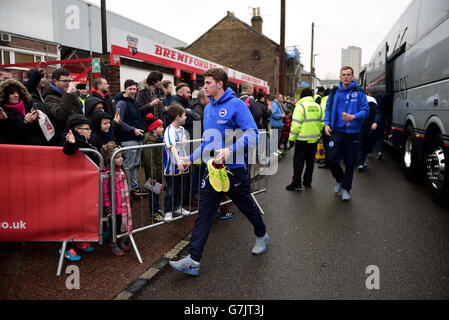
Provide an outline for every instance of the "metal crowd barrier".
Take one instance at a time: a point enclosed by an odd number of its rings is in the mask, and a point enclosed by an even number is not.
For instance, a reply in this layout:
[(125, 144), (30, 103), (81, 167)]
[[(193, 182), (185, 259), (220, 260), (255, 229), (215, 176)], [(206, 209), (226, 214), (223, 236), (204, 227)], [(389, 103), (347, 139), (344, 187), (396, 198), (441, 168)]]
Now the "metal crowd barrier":
[[(104, 160), (102, 156), (98, 151), (93, 149), (81, 148), (80, 151), (85, 154), (89, 154), (89, 153), (94, 155), (98, 158), (99, 162), (99, 174), (100, 172), (99, 181), (99, 204), (98, 202), (99, 210), (99, 244), (103, 246), (103, 223), (108, 219), (103, 217), (104, 208), (103, 203), (103, 191), (104, 169)], [(59, 260), (57, 272), (57, 276), (61, 276), (63, 262), (67, 244), (70, 240), (65, 240), (62, 244), (60, 257)], [(92, 161), (89, 157), (88, 159)]]
[[(270, 136), (267, 131), (259, 131), (259, 139), (256, 148), (249, 152), (248, 157), (249, 166), (248, 171), (251, 183), (251, 194), (260, 211), (264, 214), (263, 210), (255, 196), (267, 191), (269, 171), (272, 170), (273, 151), (270, 142)], [(138, 259), (139, 263), (144, 263), (138, 249), (133, 235), (165, 224), (166, 221), (155, 222), (153, 216), (154, 210), (150, 213), (152, 214), (151, 223), (145, 223), (144, 220), (149, 220), (147, 216), (150, 214), (149, 204), (143, 205), (145, 196), (140, 195), (140, 225), (137, 227), (137, 221), (133, 220), (132, 232), (117, 234), (116, 207), (116, 197), (115, 192), (111, 192), (112, 224), (112, 240), (114, 244), (120, 239), (128, 236)], [(177, 221), (198, 213), (198, 210), (192, 210), (192, 187), (194, 183), (198, 185), (198, 194), (200, 198), (201, 183), (203, 176), (200, 171), (198, 177), (198, 181), (193, 181), (193, 170), (201, 170), (201, 165), (193, 164), (190, 167), (190, 174), (181, 175), (181, 208), (185, 208), (184, 203), (184, 183), (183, 179), (187, 179), (189, 191), (188, 208), (190, 215), (186, 216), (180, 215), (175, 217), (173, 212), (173, 218), (169, 223)], [(111, 190), (115, 190), (116, 184), (115, 158), (121, 153), (126, 157), (126, 151), (150, 149), (151, 163), (154, 156), (154, 149), (164, 147), (164, 143), (123, 147), (113, 153), (110, 165), (110, 174)], [(189, 146), (187, 153), (189, 156), (200, 144), (202, 139), (192, 140), (186, 142)], [(143, 190), (142, 171), (142, 159), (137, 172), (137, 179), (140, 190)], [(154, 197), (152, 203), (154, 207), (154, 201), (159, 201), (159, 197), (155, 197), (151, 191), (148, 197)], [(220, 207), (224, 205), (232, 203), (232, 200), (221, 202)], [(277, 140), (277, 133), (271, 135), (273, 142)], [(160, 209), (165, 208), (163, 199), (160, 203)], [(175, 201), (173, 197), (174, 191), (172, 189), (172, 209)], [(154, 177), (153, 173), (153, 168), (150, 168), (151, 173), (150, 178)], [(129, 182), (130, 175), (126, 167), (128, 182)], [(274, 145), (277, 152), (277, 142)], [(165, 179), (163, 179), (163, 185), (165, 185)], [(162, 171), (162, 176), (165, 177)]]

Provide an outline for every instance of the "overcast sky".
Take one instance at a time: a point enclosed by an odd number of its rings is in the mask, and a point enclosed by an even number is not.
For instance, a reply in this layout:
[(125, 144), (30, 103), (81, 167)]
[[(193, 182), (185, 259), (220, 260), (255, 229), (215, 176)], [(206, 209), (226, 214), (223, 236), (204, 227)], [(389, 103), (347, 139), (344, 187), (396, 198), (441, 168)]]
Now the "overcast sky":
[[(341, 62), (341, 49), (351, 45), (362, 47), (362, 65), (368, 62), (377, 46), (412, 0), (347, 0), (343, 1), (327, 0), (314, 1), (308, 0), (286, 0), (286, 46), (296, 45), (301, 53), (301, 58), (306, 70), (310, 70), (311, 40), (311, 24), (315, 21), (315, 54), (319, 54), (315, 59), (316, 73), (320, 79), (337, 79)], [(157, 1), (141, 0), (106, 0), (107, 9), (186, 42), (189, 44), (193, 42), (225, 16), (228, 10), (234, 12), (236, 17), (251, 25), (252, 7), (260, 7), (263, 20), (263, 33), (276, 42), (280, 43), (280, 0), (232, 0), (224, 1), (184, 0)], [(101, 0), (84, 0), (99, 5)]]

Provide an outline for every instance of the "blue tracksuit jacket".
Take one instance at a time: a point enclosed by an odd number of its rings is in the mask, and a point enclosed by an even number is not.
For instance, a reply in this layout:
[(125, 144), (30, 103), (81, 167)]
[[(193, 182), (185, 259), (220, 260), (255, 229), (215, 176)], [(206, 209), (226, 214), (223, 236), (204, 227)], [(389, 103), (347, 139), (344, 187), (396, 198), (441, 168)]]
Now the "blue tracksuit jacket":
[[(257, 126), (249, 109), (244, 102), (237, 98), (233, 90), (228, 88), (220, 99), (216, 102), (211, 98), (209, 103), (204, 110), (204, 118), (203, 122), (204, 126), (203, 141), (201, 146), (189, 157), (192, 162), (203, 156), (204, 163), (210, 155), (210, 151), (217, 150), (229, 147), (233, 153), (233, 159), (228, 159), (225, 164), (230, 170), (242, 167), (246, 167), (243, 155), (245, 151), (257, 146), (258, 132)], [(243, 132), (240, 136), (238, 131)], [(236, 138), (232, 135), (236, 133)], [(234, 137), (236, 141), (234, 144)]]

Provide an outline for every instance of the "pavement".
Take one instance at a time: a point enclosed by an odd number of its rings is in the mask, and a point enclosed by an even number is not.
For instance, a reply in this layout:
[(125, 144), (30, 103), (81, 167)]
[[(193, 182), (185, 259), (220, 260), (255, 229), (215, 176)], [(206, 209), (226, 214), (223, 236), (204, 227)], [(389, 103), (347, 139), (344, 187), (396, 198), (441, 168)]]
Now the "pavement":
[[(82, 256), (82, 260), (77, 262), (64, 261), (61, 276), (56, 276), (59, 255), (60, 243), (39, 243), (35, 242), (19, 243), (0, 243), (0, 300), (106, 300), (115, 299), (138, 279), (161, 260), (190, 233), (193, 228), (196, 216), (191, 216), (138, 233), (134, 237), (143, 260), (141, 265), (138, 261), (136, 255), (132, 249), (120, 258), (110, 254), (109, 245), (92, 244), (96, 250), (91, 253), (85, 253), (78, 249), (77, 252)], [(133, 207), (133, 222), (135, 226), (151, 223), (147, 211), (142, 214), (140, 210), (149, 202), (145, 197), (142, 202), (136, 201)], [(67, 289), (66, 282), (75, 283), (70, 279), (74, 274), (69, 267), (73, 265), (79, 268), (80, 289)]]

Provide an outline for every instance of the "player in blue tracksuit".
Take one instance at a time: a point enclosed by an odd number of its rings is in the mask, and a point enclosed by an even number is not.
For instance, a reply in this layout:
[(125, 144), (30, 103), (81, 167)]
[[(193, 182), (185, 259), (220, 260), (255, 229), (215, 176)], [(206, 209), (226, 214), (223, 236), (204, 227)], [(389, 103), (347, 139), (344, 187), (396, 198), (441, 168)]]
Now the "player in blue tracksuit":
[[(343, 201), (351, 201), (350, 193), (352, 186), (353, 176), (357, 153), (357, 147), (363, 121), (369, 114), (369, 108), (367, 99), (365, 93), (359, 88), (354, 80), (353, 69), (350, 67), (342, 67), (340, 74), (340, 78), (341, 82), (337, 90), (331, 93), (327, 102), (324, 124), (325, 123), (325, 133), (332, 138), (325, 153), (333, 176), (336, 180), (337, 184), (334, 189), (336, 195), (342, 194)], [(345, 165), (345, 172), (341, 167), (340, 163), (343, 158)]]
[[(230, 188), (227, 194), (239, 209), (248, 219), (253, 226), (256, 237), (256, 242), (251, 253), (256, 255), (263, 254), (266, 249), (266, 244), (269, 238), (259, 209), (252, 197), (250, 191), (250, 183), (246, 169), (244, 157), (246, 150), (256, 147), (258, 135), (258, 129), (250, 112), (243, 101), (237, 98), (232, 89), (227, 88), (228, 78), (224, 70), (220, 69), (209, 69), (204, 73), (205, 81), (204, 89), (210, 98), (210, 102), (204, 110), (204, 125), (203, 144), (190, 157), (181, 159), (188, 165), (202, 157), (206, 163), (212, 150), (214, 154), (214, 160), (216, 164), (224, 163), (230, 172), (228, 176), (230, 181)], [(170, 265), (177, 270), (193, 275), (198, 275), (203, 249), (208, 237), (210, 228), (218, 210), (223, 194), (222, 192), (217, 192), (211, 185), (206, 172), (202, 180), (200, 201), (198, 215), (190, 241), (189, 256), (176, 262), (171, 261)]]

